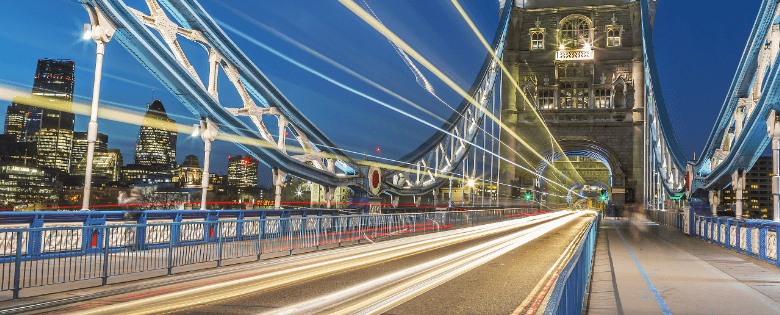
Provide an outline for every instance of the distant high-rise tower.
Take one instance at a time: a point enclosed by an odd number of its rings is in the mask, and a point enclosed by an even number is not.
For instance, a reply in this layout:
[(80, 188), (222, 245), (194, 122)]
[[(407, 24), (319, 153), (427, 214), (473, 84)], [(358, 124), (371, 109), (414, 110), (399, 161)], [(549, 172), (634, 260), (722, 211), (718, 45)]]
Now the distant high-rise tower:
[(167, 116), (165, 109), (159, 100), (155, 100), (148, 108), (147, 112), (144, 117), (138, 138), (135, 155), (135, 164), (160, 168), (166, 170), (172, 170), (176, 165), (176, 149), (177, 132), (175, 121)]
[[(60, 99), (72, 102), (74, 86), (74, 78), (75, 62), (68, 60), (40, 59), (38, 62), (33, 88), (32, 95), (44, 97), (51, 99)], [(72, 112), (72, 108), (63, 108), (64, 111)]]
[[(87, 140), (88, 132), (74, 132), (72, 144), (71, 161), (71, 172), (75, 169), (84, 156), (85, 156), (88, 149), (88, 138)], [(102, 133), (98, 133), (95, 145), (95, 152), (107, 152), (108, 148), (108, 136)]]
[(239, 155), (230, 157), (229, 156), (228, 175), (228, 186), (241, 188), (248, 187), (256, 187), (258, 178), (258, 164), (259, 160), (255, 159), (250, 156), (244, 157)]
[(4, 133), (13, 136), (16, 141), (23, 141), (25, 138), (25, 128), (30, 114), (31, 107), (27, 105), (21, 104), (21, 102), (29, 98), (15, 97), (13, 103), (9, 106), (8, 106), (5, 118)]
[(6, 114), (5, 133), (13, 136), (19, 141), (27, 141), (36, 143), (38, 155), (37, 159), (40, 166), (55, 169), (66, 173), (70, 171), (72, 145), (75, 116), (72, 112), (72, 103), (73, 95), (75, 62), (67, 60), (42, 59), (38, 61), (31, 98), (15, 97)]

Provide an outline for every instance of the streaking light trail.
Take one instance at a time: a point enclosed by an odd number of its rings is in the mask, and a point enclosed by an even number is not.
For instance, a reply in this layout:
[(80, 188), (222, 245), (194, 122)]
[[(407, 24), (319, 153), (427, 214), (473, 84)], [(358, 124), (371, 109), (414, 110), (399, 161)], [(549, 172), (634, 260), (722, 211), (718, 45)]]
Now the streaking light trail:
[[(523, 93), (518, 83), (506, 68), (503, 63), (493, 50), (479, 31), (473, 22), (461, 6), (457, 0), (450, 0), (478, 38), (483, 45), (497, 62), (505, 76), (504, 77), (509, 79), (519, 93), (523, 98), (527, 104), (533, 104), (527, 97), (526, 93)], [(540, 125), (542, 125), (556, 147), (561, 152), (563, 152), (562, 148), (554, 138), (545, 123)], [(529, 106), (535, 117), (539, 121), (544, 121), (534, 106)], [(576, 169), (571, 164), (568, 158), (564, 155), (564, 159), (576, 173)], [(578, 178), (582, 181), (582, 177), (577, 173)], [(551, 163), (547, 163), (548, 165), (552, 165)], [(503, 2), (500, 6), (503, 7)]]
[[(393, 48), (394, 48), (401, 58), (413, 73), (418, 84), (421, 86), (437, 98), (439, 97), (435, 93), (434, 89), (430, 83), (421, 72), (405, 52), (401, 49), (393, 42), (389, 41)], [(375, 13), (370, 7), (365, 0), (362, 0), (363, 5), (364, 3), (365, 8), (369, 10), (374, 18), (381, 24), (384, 25)]]
[[(546, 160), (543, 156), (510, 128), (503, 123), (500, 119), (491, 113), (466, 92), (423, 57), (417, 52), (391, 31), (375, 19), (352, 0), (340, 0), (338, 1), (391, 41), (403, 49), (409, 55), (438, 77), (451, 88), (463, 97), (473, 105), (482, 111), (504, 130), (510, 135), (522, 144), (541, 160)], [(561, 173), (554, 165), (550, 165), (552, 169), (559, 173)], [(507, 161), (507, 163), (514, 164), (513, 162)]]
[[(357, 90), (325, 75), (287, 56), (225, 23), (215, 19), (220, 26), (238, 35), (279, 57), (323, 79), (344, 89), (374, 102), (405, 116), (444, 133), (463, 142), (471, 145), (476, 148), (478, 148), (499, 159), (537, 176), (552, 184), (569, 191), (570, 189), (562, 184), (552, 180), (535, 171), (513, 162), (479, 145), (430, 123), (418, 117)], [(486, 115), (492, 115), (484, 107), (480, 106), (481, 110), (484, 110)], [(469, 96), (472, 102), (475, 100)], [(550, 166), (554, 169), (554, 166)]]
[[(223, 3), (224, 7), (245, 20), (269, 32), (287, 42), (336, 67), (349, 74), (374, 87), (429, 115), (442, 122), (448, 123), (446, 120), (398, 94), (361, 75), (345, 66), (333, 60), (289, 37), (238, 10), (228, 5)], [(508, 145), (492, 134), (486, 131), (482, 126), (478, 126), (478, 129), (483, 131), (489, 137), (505, 147), (512, 153), (521, 158), (529, 166), (534, 167), (529, 161), (512, 147)], [(435, 97), (452, 110), (462, 117), (464, 116), (437, 96)], [(239, 36), (251, 41), (257, 39), (244, 37), (247, 34), (238, 34)], [(552, 175), (560, 180), (555, 174)]]

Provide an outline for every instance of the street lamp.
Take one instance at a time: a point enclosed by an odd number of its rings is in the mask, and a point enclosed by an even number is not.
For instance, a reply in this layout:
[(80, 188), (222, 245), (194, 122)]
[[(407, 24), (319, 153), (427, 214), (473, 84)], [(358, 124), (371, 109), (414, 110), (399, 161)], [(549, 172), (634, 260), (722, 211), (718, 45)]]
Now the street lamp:
[(99, 99), (101, 78), (103, 58), (105, 50), (105, 44), (110, 41), (117, 28), (99, 11), (93, 7), (87, 7), (91, 23), (84, 25), (84, 33), (82, 38), (86, 40), (90, 38), (97, 44), (96, 53), (95, 75), (94, 80), (90, 119), (88, 126), (88, 134), (87, 138), (88, 146), (86, 159), (86, 167), (84, 188), (82, 210), (89, 210), (89, 203), (91, 194), (93, 163), (95, 145), (97, 137), (98, 125), (97, 120)]
[(92, 38), (92, 28), (91, 24), (87, 23), (85, 23), (84, 26), (84, 30), (82, 38), (84, 40), (88, 40)]

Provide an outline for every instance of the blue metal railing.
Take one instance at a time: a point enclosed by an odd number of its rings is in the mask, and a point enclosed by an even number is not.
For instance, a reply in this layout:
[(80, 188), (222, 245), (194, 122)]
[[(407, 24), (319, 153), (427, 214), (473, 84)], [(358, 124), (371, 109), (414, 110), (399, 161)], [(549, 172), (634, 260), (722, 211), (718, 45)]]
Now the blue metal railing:
[(601, 213), (591, 221), (572, 256), (566, 265), (560, 272), (551, 293), (543, 314), (582, 314), (584, 299), (591, 274), (596, 238), (597, 228), (601, 219)]
[[(175, 267), (215, 261), (219, 268), (226, 259), (254, 257), (259, 260), (262, 254), (292, 251), (298, 249), (318, 249), (323, 245), (341, 246), (342, 242), (389, 239), (397, 235), (413, 235), (462, 226), (494, 222), (515, 216), (541, 213), (537, 209), (502, 209), (467, 211), (446, 211), (423, 213), (406, 213), (375, 215), (357, 215), (307, 216), (307, 211), (283, 211), (276, 217), (269, 217), (274, 211), (197, 211), (198, 215), (181, 211), (146, 211), (138, 223), (105, 219), (118, 215), (114, 212), (93, 216), (93, 212), (77, 218), (82, 225), (63, 226), (63, 221), (47, 221), (48, 227), (34, 226), (46, 214), (38, 214), (28, 226), (16, 228), (0, 227), (0, 291), (12, 291), (16, 299), (20, 290), (26, 288), (101, 278), (104, 285), (111, 276), (167, 269), (168, 274), (172, 274)], [(165, 217), (172, 222), (144, 219)]]
[(780, 260), (777, 255), (780, 250), (777, 239), (780, 234), (780, 223), (767, 220), (738, 219), (731, 217), (716, 217), (701, 215), (694, 213), (690, 214), (687, 221), (684, 213), (648, 210), (647, 214), (650, 219), (663, 225), (686, 232), (686, 225), (688, 225), (687, 233), (693, 236), (728, 249), (765, 261), (780, 268)]

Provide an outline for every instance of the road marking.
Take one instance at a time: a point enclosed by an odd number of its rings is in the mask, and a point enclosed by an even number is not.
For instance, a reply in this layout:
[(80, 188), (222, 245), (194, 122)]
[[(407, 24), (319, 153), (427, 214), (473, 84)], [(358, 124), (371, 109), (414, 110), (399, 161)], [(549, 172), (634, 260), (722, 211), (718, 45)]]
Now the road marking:
[(640, 273), (644, 279), (655, 299), (662, 311), (666, 315), (672, 315), (672, 313), (661, 296), (659, 291), (655, 287), (649, 277), (636, 257), (630, 247), (627, 243), (619, 230), (612, 221), (611, 224), (616, 231), (626, 247), (628, 251), (635, 263)]

